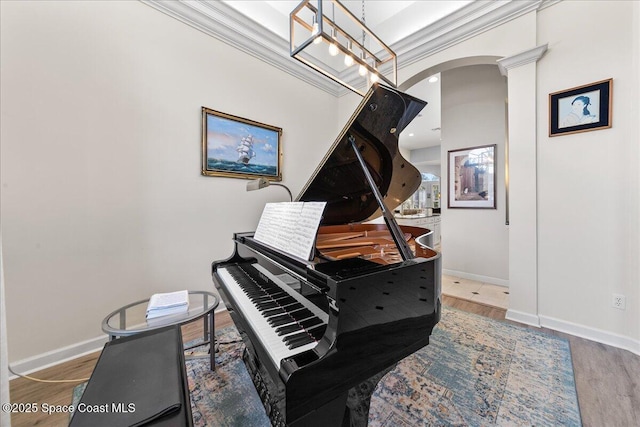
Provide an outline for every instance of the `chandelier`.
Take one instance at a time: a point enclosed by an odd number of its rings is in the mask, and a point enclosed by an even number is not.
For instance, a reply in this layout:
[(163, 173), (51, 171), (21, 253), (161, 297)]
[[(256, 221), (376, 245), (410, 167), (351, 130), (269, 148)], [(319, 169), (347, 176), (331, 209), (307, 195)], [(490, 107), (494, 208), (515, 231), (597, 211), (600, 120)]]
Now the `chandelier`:
[(290, 14), (290, 56), (296, 59), (347, 88), (363, 96), (372, 84), (381, 81), (392, 87), (397, 86), (397, 55), (373, 33), (365, 24), (364, 0), (362, 2), (362, 20), (357, 19), (346, 7), (336, 0), (304, 0)]

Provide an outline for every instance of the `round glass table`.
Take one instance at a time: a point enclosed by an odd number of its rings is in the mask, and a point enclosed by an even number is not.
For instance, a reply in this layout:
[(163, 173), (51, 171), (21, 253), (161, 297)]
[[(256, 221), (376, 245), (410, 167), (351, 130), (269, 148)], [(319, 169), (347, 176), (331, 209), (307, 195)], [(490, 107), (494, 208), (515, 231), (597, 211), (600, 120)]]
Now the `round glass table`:
[(106, 316), (102, 322), (102, 330), (109, 335), (110, 340), (172, 325), (183, 325), (204, 317), (204, 342), (199, 342), (189, 347), (185, 347), (185, 351), (197, 347), (209, 344), (210, 368), (215, 370), (215, 330), (214, 311), (219, 304), (219, 299), (213, 293), (205, 291), (189, 291), (189, 307), (187, 312), (183, 313), (158, 317), (151, 319), (146, 319), (146, 311), (149, 299), (138, 301), (119, 308)]

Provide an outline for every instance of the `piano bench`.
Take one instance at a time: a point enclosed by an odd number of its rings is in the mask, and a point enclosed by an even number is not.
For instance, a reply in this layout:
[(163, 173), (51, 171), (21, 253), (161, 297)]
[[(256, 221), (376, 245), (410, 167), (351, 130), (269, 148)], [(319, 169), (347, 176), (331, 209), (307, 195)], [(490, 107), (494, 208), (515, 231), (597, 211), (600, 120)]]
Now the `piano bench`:
[(180, 326), (175, 325), (159, 329), (149, 331), (111, 341), (105, 345), (83, 394), (75, 409), (69, 425), (73, 427), (86, 426), (94, 427), (124, 425), (143, 425), (156, 426), (189, 427), (193, 425)]

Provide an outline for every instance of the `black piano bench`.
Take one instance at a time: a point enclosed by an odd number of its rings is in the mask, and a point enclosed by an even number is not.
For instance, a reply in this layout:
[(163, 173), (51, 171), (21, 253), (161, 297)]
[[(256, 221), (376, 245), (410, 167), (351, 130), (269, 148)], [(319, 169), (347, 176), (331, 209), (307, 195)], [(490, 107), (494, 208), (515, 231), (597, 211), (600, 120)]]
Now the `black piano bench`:
[(75, 409), (70, 423), (71, 427), (88, 426), (95, 427), (132, 426), (143, 425), (147, 426), (180, 427), (193, 425), (180, 327), (176, 325), (141, 333), (108, 342), (104, 348), (83, 394)]

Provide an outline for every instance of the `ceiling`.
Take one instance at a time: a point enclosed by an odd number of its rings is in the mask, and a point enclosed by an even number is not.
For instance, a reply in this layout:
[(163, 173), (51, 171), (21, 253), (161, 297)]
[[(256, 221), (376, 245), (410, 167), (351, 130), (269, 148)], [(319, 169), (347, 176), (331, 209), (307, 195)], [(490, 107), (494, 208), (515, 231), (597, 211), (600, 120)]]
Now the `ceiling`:
[[(474, 0), (445, 1), (441, 0), (419, 1), (356, 1), (340, 1), (346, 7), (358, 18), (362, 18), (363, 6), (366, 25), (388, 45), (392, 45), (414, 33), (431, 25), (446, 16), (472, 2)], [(400, 134), (400, 147), (409, 150), (440, 145), (440, 84), (439, 80), (435, 82), (422, 81), (411, 88), (407, 93), (429, 102), (422, 113)], [(248, 1), (226, 0), (226, 4), (285, 40), (289, 38), (289, 13), (301, 2), (297, 1)], [(331, 14), (329, 2), (325, 1), (325, 13)]]
[[(472, 2), (474, 0), (460, 0), (398, 1), (366, 0), (364, 4), (365, 24), (389, 46), (419, 30), (423, 29), (449, 14)], [(244, 15), (286, 40), (289, 38), (289, 14), (301, 1), (294, 1), (281, 0), (273, 1), (248, 1), (222, 0), (227, 4)], [(344, 0), (340, 2), (358, 18), (362, 19), (363, 1)], [(331, 15), (329, 2), (325, 0), (325, 13)], [(313, 0), (311, 4), (316, 4), (317, 0)]]
[[(482, 32), (559, 0), (453, 0), (403, 1), (365, 0), (364, 4), (365, 24), (397, 54), (399, 69)], [(140, 0), (144, 3), (313, 85), (337, 97), (351, 92), (317, 72), (307, 67), (289, 56), (289, 13), (301, 2), (284, 0), (248, 1), (225, 0), (221, 1), (208, 0), (184, 1)], [(431, 83), (426, 79), (408, 88), (407, 93), (429, 102), (421, 114), (401, 133), (400, 147), (409, 150), (440, 145), (440, 81)], [(358, 18), (362, 17), (363, 1), (340, 1)], [(323, 6), (328, 11), (331, 6)]]

